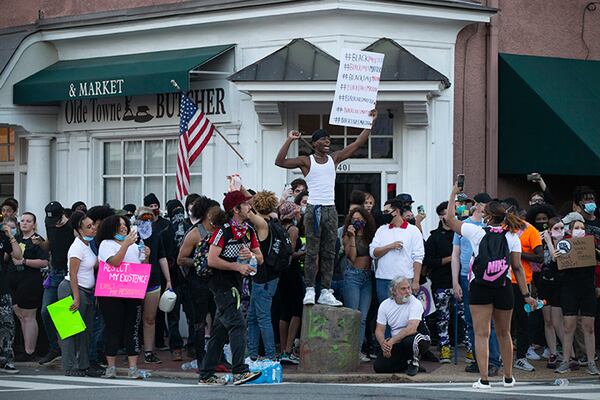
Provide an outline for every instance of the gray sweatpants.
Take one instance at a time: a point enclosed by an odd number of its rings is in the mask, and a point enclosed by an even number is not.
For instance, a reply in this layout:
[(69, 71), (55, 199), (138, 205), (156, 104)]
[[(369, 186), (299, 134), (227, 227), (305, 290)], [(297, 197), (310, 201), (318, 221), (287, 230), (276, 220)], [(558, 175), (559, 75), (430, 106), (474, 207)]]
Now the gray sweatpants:
[(335, 206), (316, 206), (308, 204), (304, 219), (304, 223), (306, 238), (305, 277), (305, 282), (307, 287), (315, 287), (316, 275), (320, 270), (321, 276), (321, 285), (322, 289), (327, 289), (331, 288), (335, 257), (335, 247), (337, 236), (337, 230), (338, 216)]
[[(93, 329), (94, 309), (92, 302), (93, 289), (87, 289), (79, 287), (79, 293), (80, 299), (79, 310), (86, 326), (86, 329), (80, 333), (59, 341), (62, 353), (62, 363), (64, 371), (75, 370), (86, 370), (90, 367), (89, 357), (90, 337)], [(72, 296), (72, 292), (70, 282), (65, 279), (59, 284), (58, 291), (58, 299), (62, 299), (69, 296)]]

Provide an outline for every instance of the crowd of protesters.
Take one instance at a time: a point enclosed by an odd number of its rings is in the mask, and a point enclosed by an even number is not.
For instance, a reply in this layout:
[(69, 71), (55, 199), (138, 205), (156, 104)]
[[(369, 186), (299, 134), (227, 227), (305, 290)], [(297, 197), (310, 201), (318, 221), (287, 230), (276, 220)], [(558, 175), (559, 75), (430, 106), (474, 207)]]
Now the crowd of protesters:
[[(260, 373), (249, 371), (248, 362), (260, 359), (278, 360), (283, 364), (300, 364), (298, 341), (304, 307), (317, 303), (360, 310), (359, 348), (355, 352), (361, 362), (373, 361), (374, 372), (404, 372), (412, 376), (424, 370), (420, 360), (450, 363), (454, 353), (464, 346), (466, 371), (481, 374), (474, 388), (489, 389), (489, 377), (498, 375), (503, 365), (503, 386), (514, 386), (513, 368), (533, 372), (532, 360), (547, 359), (547, 367), (562, 374), (584, 366), (589, 374), (599, 375), (596, 363), (598, 300), (600, 296), (600, 263), (580, 268), (557, 268), (562, 239), (592, 236), (600, 260), (600, 221), (593, 189), (578, 186), (569, 208), (557, 211), (541, 176), (535, 177), (544, 190), (533, 194), (526, 210), (513, 199), (494, 199), (485, 192), (470, 196), (455, 185), (449, 199), (436, 206), (437, 229), (423, 233), (424, 209), (413, 210), (412, 195), (404, 193), (386, 201), (381, 210), (374, 209), (374, 195), (354, 190), (351, 195), (349, 208), (339, 224), (331, 193), (314, 195), (308, 190), (323, 183), (313, 165), (320, 164), (326, 177), (329, 160), (324, 155), (322, 162), (311, 158), (313, 177), (294, 180), (279, 198), (274, 192), (246, 190), (238, 176), (229, 177), (230, 188), (222, 202), (194, 193), (184, 203), (171, 199), (163, 211), (156, 195), (149, 193), (141, 206), (129, 204), (118, 210), (106, 205), (90, 207), (80, 201), (67, 210), (54, 200), (45, 207), (46, 240), (37, 233), (37, 216), (29, 212), (20, 213), (17, 199), (7, 199), (2, 205), (3, 222), (0, 241), (0, 366), (3, 373), (18, 373), (13, 361), (38, 361), (42, 366), (60, 360), (66, 376), (117, 377), (116, 361), (119, 354), (127, 358), (129, 379), (142, 379), (139, 364), (161, 364), (155, 349), (170, 349), (172, 360), (183, 361), (184, 354), (197, 360), (200, 384), (226, 384), (215, 372), (232, 371), (235, 385), (256, 379)], [(122, 262), (151, 264), (147, 294), (142, 300), (93, 296), (99, 261), (117, 269)], [(72, 311), (79, 310), (87, 326), (84, 332), (60, 341), (46, 307), (67, 296), (73, 296)], [(508, 254), (504, 263), (482, 278), (475, 268), (496, 244)], [(178, 294), (175, 308), (166, 315), (158, 309), (160, 295), (169, 289)], [(416, 296), (428, 284), (437, 311), (428, 315)], [(38, 335), (46, 335), (49, 350), (46, 355), (35, 354)], [(15, 357), (13, 347), (17, 322), (20, 326), (21, 344)], [(543, 309), (526, 313), (525, 306), (536, 308), (535, 297), (546, 301)], [(178, 331), (182, 307), (190, 332)], [(327, 153), (328, 145), (315, 146), (317, 157)], [(328, 136), (318, 132), (312, 142), (329, 141)], [(227, 342), (232, 353), (229, 362), (223, 352)], [(40, 329), (36, 317), (39, 308), (43, 323)], [(461, 328), (452, 332), (454, 322)]]

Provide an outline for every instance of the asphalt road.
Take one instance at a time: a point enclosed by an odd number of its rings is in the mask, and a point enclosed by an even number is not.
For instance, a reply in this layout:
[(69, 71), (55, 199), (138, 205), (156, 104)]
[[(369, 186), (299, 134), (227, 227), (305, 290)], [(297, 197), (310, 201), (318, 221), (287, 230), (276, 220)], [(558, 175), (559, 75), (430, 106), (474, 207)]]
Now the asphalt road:
[(378, 400), (397, 399), (509, 399), (531, 400), (537, 398), (595, 400), (600, 399), (600, 380), (596, 379), (572, 382), (567, 386), (558, 387), (545, 383), (534, 383), (518, 382), (515, 388), (505, 389), (496, 384), (492, 391), (482, 392), (471, 389), (470, 384), (458, 383), (444, 384), (290, 384), (207, 387), (199, 386), (193, 380), (159, 379), (152, 378), (142, 381), (131, 381), (126, 379), (106, 380), (95, 378), (78, 378), (52, 374), (46, 374), (33, 370), (24, 370), (18, 375), (0, 375), (0, 400), (48, 400), (105, 400), (165, 399), (172, 400), (206, 399), (293, 400), (349, 400), (374, 398)]

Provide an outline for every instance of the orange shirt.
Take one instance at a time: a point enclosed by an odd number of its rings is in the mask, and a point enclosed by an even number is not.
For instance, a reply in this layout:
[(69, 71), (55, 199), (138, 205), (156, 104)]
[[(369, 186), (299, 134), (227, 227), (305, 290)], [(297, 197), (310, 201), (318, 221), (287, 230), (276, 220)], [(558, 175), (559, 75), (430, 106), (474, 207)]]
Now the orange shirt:
[[(541, 237), (539, 231), (529, 223), (526, 223), (527, 226), (524, 230), (516, 232), (520, 239), (522, 249), (522, 253), (532, 253), (535, 248), (542, 245)], [(523, 267), (527, 284), (531, 283), (532, 277), (532, 269), (528, 261), (521, 259), (521, 263)], [(512, 283), (517, 283), (514, 272), (511, 276)]]

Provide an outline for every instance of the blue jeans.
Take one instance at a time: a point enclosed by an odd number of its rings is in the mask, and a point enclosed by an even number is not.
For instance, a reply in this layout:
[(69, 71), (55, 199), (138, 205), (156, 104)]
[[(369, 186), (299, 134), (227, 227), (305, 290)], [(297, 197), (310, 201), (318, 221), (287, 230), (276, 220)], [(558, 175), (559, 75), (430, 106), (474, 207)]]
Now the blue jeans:
[(376, 281), (376, 291), (377, 297), (379, 304), (380, 304), (389, 297), (389, 286), (391, 282), (391, 280), (377, 278)]
[(99, 361), (99, 351), (104, 354), (103, 350), (104, 350), (103, 342), (104, 330), (105, 326), (104, 321), (102, 314), (96, 304), (96, 298), (92, 294), (92, 305), (94, 312), (93, 328), (91, 336), (89, 352), (89, 358), (91, 363), (95, 363)]
[(57, 332), (47, 309), (48, 305), (52, 304), (58, 301), (58, 295), (57, 293), (58, 287), (64, 278), (65, 274), (63, 271), (59, 272), (53, 271), (49, 272), (50, 280), (50, 287), (45, 289), (43, 294), (41, 314), (44, 327), (48, 340), (49, 348), (60, 353), (60, 349), (58, 343)]
[(277, 278), (262, 284), (253, 283), (250, 298), (250, 305), (247, 318), (248, 332), (248, 352), (251, 357), (258, 357), (259, 343), (261, 335), (262, 336), (265, 352), (265, 357), (274, 360), (276, 355), (273, 327), (271, 317), (271, 310), (272, 300), (277, 288), (279, 279)]
[(349, 308), (357, 310), (361, 312), (360, 321), (359, 344), (359, 352), (364, 340), (367, 315), (370, 307), (372, 292), (372, 271), (359, 269), (349, 265), (347, 265), (344, 274), (344, 305)]
[[(464, 320), (466, 327), (473, 349), (473, 354), (475, 357), (475, 346), (474, 333), (471, 312), (469, 304), (469, 282), (467, 276), (460, 276), (460, 285), (463, 293), (464, 311)], [(497, 368), (501, 367), (500, 352), (498, 341), (495, 333), (493, 321), (491, 323), (491, 327), (489, 343), (489, 366), (493, 366)]]

